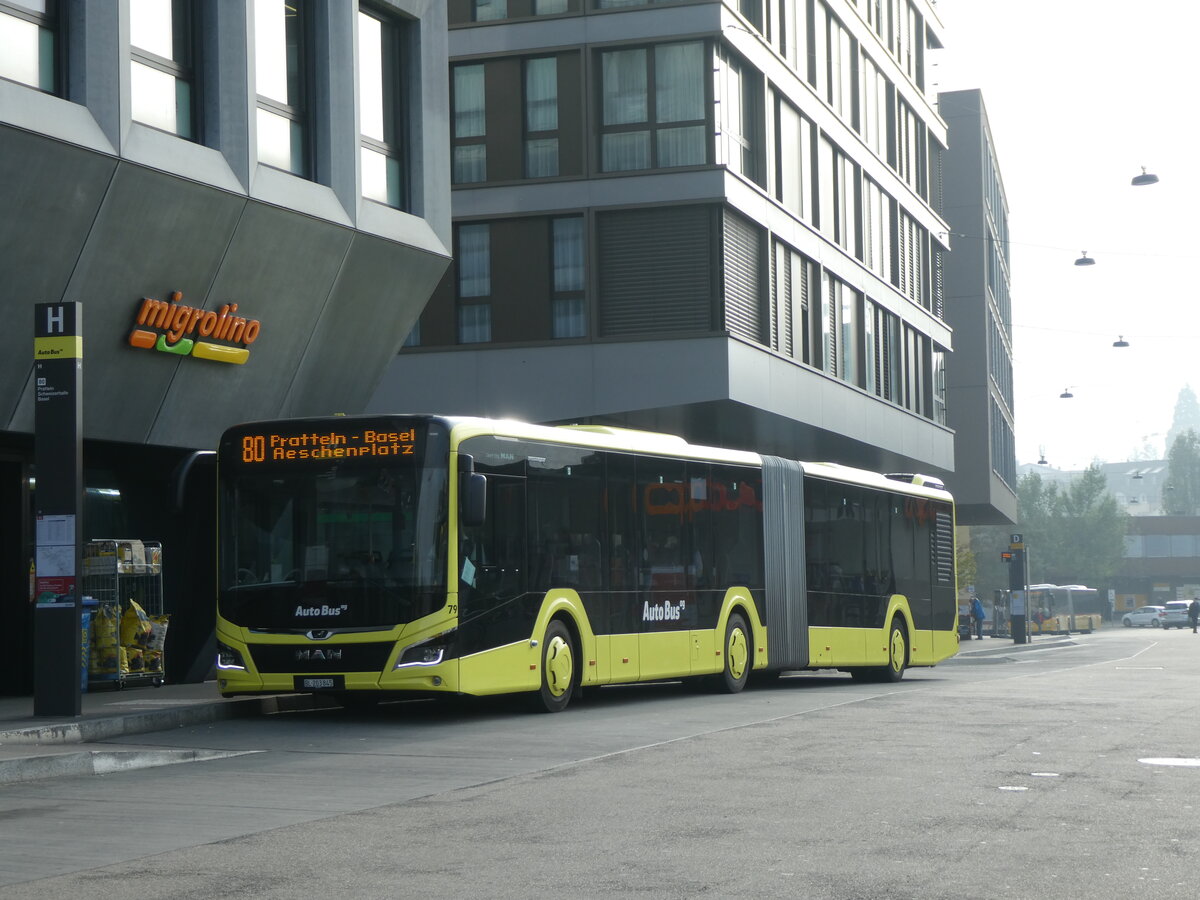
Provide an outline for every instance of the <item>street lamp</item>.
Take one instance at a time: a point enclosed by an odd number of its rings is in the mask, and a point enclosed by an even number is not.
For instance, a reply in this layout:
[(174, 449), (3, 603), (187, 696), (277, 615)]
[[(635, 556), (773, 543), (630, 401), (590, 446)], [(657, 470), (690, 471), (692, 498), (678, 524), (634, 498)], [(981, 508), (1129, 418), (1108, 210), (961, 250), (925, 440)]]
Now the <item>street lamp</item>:
[(1117, 341), (1113, 342), (1112, 346), (1115, 348), (1126, 348), (1130, 346), (1129, 342), (1125, 341), (1120, 334)]
[(1095, 265), (1095, 260), (1087, 256), (1086, 249), (1082, 253), (1081, 257), (1074, 262), (1074, 266), (1090, 266)]
[(1132, 186), (1144, 186), (1157, 183), (1159, 180), (1157, 175), (1146, 172), (1146, 168), (1142, 166), (1142, 173), (1134, 177), (1131, 181)]

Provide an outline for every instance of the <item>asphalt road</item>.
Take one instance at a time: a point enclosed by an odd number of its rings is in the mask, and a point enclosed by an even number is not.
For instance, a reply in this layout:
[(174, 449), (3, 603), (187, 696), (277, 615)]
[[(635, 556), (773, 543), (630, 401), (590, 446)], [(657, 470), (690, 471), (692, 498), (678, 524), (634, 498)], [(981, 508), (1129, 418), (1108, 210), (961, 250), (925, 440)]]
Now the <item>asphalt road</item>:
[(528, 715), (507, 702), (390, 704), (368, 714), (324, 710), (226, 722), (109, 742), (109, 748), (237, 750), (228, 758), (99, 776), (64, 778), (0, 786), (0, 898), (461, 897), (756, 896), (859, 900), (878, 898), (1195, 898), (1200, 889), (1200, 638), (1188, 631), (1116, 630), (1078, 637), (1074, 645), (1016, 651), (1002, 640), (931, 670), (912, 670), (899, 685), (860, 685), (841, 675), (799, 674), (737, 696), (694, 695), (677, 684), (604, 689), (560, 715)]

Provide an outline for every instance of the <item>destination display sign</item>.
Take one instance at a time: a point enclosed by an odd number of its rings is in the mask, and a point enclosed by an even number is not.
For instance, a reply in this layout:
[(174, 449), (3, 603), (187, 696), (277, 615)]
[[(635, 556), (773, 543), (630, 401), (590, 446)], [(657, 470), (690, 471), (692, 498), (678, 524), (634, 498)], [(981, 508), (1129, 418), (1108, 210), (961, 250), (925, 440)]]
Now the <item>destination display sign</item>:
[(253, 466), (263, 464), (303, 464), (355, 460), (415, 464), (419, 462), (422, 429), (419, 425), (394, 421), (358, 422), (348, 419), (344, 427), (324, 420), (320, 422), (272, 423), (261, 427), (247, 426), (227, 432), (222, 449), (222, 462)]

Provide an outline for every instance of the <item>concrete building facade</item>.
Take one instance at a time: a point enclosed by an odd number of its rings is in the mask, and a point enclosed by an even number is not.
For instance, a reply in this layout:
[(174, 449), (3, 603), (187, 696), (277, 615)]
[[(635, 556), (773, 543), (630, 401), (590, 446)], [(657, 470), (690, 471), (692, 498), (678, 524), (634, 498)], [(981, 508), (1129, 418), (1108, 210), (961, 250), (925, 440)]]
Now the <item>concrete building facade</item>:
[(942, 214), (941, 184), (946, 131), (925, 78), (927, 51), (941, 45), (941, 23), (927, 0), (449, 0), (454, 263), (372, 400), (369, 408), (510, 416), (550, 423), (601, 423), (679, 433), (694, 441), (860, 465), (882, 471), (921, 471), (948, 476), (954, 467), (954, 437), (946, 419), (945, 359), (953, 344), (942, 291), (949, 227)]
[[(205, 662), (203, 647), (214, 616), (212, 491), (198, 491), (178, 508), (171, 476), (193, 450), (214, 448), (224, 427), (250, 419), (360, 411), (450, 261), (446, 4), (441, 0), (201, 2), (197, 0), (0, 0), (0, 306), (8, 326), (0, 331), (0, 616), (4, 621), (2, 689), (28, 689), (29, 606), (25, 581), (33, 558), (33, 307), (36, 302), (80, 301), (83, 309), (85, 536), (162, 540), (166, 606), (173, 618), (168, 677), (178, 678)], [(231, 339), (218, 339), (217, 317), (245, 320)], [(204, 358), (191, 344), (217, 347)]]
[(1015, 523), (1017, 516), (1017, 475), (1014, 434), (1013, 355), (1008, 209), (998, 158), (981, 93), (975, 89), (941, 93), (938, 97), (939, 112), (948, 125), (949, 145), (943, 165), (945, 216), (952, 230), (953, 253), (948, 255), (945, 267), (945, 317), (955, 334), (955, 351), (946, 362), (947, 424), (955, 431), (955, 474), (949, 485), (956, 494), (958, 522), (968, 525)]

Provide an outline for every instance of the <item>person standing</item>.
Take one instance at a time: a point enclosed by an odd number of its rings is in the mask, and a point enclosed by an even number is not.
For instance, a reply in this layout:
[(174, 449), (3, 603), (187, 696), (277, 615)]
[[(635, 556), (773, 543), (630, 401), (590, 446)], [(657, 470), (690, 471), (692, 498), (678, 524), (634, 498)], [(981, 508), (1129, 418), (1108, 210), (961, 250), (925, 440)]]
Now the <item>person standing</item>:
[(971, 613), (974, 624), (974, 630), (976, 639), (983, 639), (983, 630), (985, 615), (985, 611), (981, 602), (977, 595), (973, 595), (971, 603)]
[(1197, 633), (1198, 620), (1200, 620), (1200, 599), (1194, 596), (1188, 608), (1188, 617), (1192, 627), (1193, 633)]

